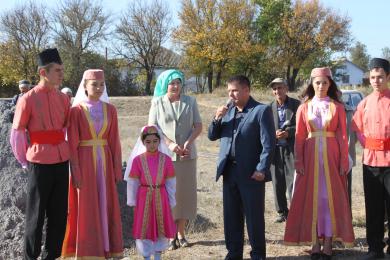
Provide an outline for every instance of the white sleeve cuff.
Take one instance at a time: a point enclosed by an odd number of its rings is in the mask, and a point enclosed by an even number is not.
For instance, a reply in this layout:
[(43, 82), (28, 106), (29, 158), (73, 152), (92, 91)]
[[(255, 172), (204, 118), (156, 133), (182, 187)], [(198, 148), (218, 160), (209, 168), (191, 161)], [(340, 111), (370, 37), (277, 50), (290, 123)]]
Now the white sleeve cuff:
[(134, 178), (129, 178), (129, 180), (127, 180), (127, 205), (130, 206), (136, 206), (137, 198), (137, 194), (139, 186), (139, 180)]
[(176, 190), (176, 177), (167, 179), (165, 183), (167, 192), (168, 193), (169, 203), (172, 209), (176, 204), (176, 200), (175, 196)]

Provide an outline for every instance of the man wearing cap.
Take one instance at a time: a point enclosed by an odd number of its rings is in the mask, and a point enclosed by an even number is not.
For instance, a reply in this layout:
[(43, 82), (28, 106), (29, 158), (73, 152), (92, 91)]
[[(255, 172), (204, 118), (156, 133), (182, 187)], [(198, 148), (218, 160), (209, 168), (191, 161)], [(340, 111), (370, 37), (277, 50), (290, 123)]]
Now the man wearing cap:
[(272, 163), (270, 168), (271, 172), (274, 194), (275, 205), (278, 216), (274, 222), (280, 223), (286, 221), (288, 213), (288, 205), (286, 195), (286, 190), (288, 199), (291, 200), (294, 175), (294, 150), (296, 122), (296, 112), (300, 104), (299, 100), (287, 96), (288, 88), (286, 81), (281, 78), (276, 78), (268, 85), (271, 89), (275, 99), (270, 105), (272, 109), (275, 129), (276, 129), (276, 148)]
[[(52, 260), (60, 256), (62, 243), (64, 238), (67, 217), (68, 173), (69, 148), (65, 138), (64, 131), (67, 125), (70, 106), (69, 98), (57, 89), (62, 82), (64, 73), (62, 62), (57, 49), (47, 49), (38, 54), (38, 69), (40, 80), (37, 86), (22, 96), (17, 103), (11, 134), (10, 142), (15, 156), (22, 166), (29, 171), (28, 176), (25, 227), (24, 259), (37, 259), (41, 252), (41, 243), (43, 223), (46, 215), (47, 220), (45, 248), (40, 259)], [(27, 132), (30, 140), (29, 144), (27, 140)]]
[[(388, 87), (390, 67), (388, 60), (379, 58), (375, 58), (370, 61), (369, 67), (370, 71), (369, 78), (373, 92), (360, 102), (354, 115), (352, 121), (352, 129), (357, 132), (358, 139), (364, 148), (363, 155), (363, 179), (366, 213), (366, 234), (369, 251), (362, 259), (376, 259), (384, 257), (383, 249), (385, 245), (383, 241), (384, 235), (384, 228), (383, 221), (386, 201), (390, 199), (390, 115), (389, 111), (390, 105), (390, 90)], [(390, 254), (390, 247), (388, 246), (386, 253)]]
[(12, 104), (15, 106), (16, 105), (19, 98), (28, 91), (30, 90), (30, 82), (27, 80), (22, 80), (18, 82), (19, 86), (19, 89), (20, 93), (14, 96), (12, 100)]

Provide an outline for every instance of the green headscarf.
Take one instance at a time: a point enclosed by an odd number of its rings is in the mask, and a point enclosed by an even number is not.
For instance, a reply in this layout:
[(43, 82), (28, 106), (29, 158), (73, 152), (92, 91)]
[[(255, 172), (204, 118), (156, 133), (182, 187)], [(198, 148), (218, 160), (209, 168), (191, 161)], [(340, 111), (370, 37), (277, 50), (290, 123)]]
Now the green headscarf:
[(179, 79), (181, 80), (181, 84), (183, 87), (184, 83), (184, 75), (181, 71), (173, 69), (171, 69), (163, 72), (158, 76), (154, 90), (154, 97), (164, 96), (167, 92), (167, 88), (169, 83), (175, 79)]

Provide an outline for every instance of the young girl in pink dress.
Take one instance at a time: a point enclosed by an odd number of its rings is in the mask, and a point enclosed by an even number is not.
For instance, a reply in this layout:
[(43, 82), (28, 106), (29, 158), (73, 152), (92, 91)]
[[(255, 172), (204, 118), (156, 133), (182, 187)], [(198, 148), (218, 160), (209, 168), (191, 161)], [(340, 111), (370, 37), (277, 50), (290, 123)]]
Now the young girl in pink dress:
[(155, 260), (161, 259), (161, 252), (168, 247), (168, 239), (174, 238), (176, 233), (176, 227), (172, 215), (171, 208), (175, 206), (176, 202), (175, 197), (176, 181), (173, 164), (168, 154), (168, 149), (164, 142), (160, 142), (161, 134), (155, 125), (142, 127), (141, 135), (130, 156), (125, 173), (125, 178), (128, 184), (127, 195), (127, 204), (134, 207), (133, 236), (136, 240), (136, 245), (139, 252), (145, 259), (149, 259), (152, 254)]

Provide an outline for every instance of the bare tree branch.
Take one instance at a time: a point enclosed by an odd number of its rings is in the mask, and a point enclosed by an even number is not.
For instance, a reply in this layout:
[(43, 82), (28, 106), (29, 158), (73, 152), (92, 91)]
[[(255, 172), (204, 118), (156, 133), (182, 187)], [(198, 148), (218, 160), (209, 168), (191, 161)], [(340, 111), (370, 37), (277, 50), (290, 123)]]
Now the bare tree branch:
[(150, 87), (154, 72), (154, 70), (159, 63), (165, 63), (161, 60), (157, 61), (158, 56), (162, 49), (162, 44), (167, 41), (171, 30), (170, 23), (171, 19), (169, 10), (159, 0), (155, 0), (149, 4), (146, 1), (138, 0), (136, 2), (131, 4), (123, 15), (121, 16), (119, 25), (116, 26), (116, 30), (117, 36), (123, 47), (116, 46), (117, 55), (118, 54), (126, 59), (131, 63), (137, 64), (145, 70), (147, 77), (145, 91), (149, 94), (152, 92)]
[(67, 70), (68, 74), (64, 76), (66, 80), (72, 86), (76, 85), (81, 75), (84, 68), (82, 64), (83, 62), (83, 55), (97, 48), (106, 37), (110, 20), (110, 16), (104, 12), (102, 4), (91, 0), (62, 0), (59, 4), (57, 8), (52, 11), (52, 16), (54, 19), (52, 28), (55, 34), (56, 41), (63, 51), (65, 59), (67, 63)]

